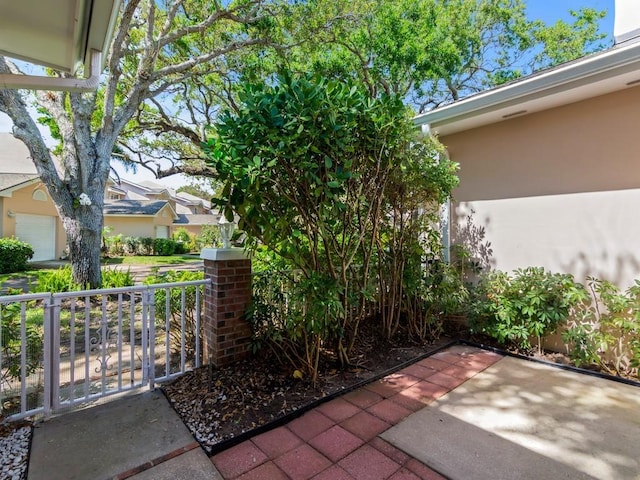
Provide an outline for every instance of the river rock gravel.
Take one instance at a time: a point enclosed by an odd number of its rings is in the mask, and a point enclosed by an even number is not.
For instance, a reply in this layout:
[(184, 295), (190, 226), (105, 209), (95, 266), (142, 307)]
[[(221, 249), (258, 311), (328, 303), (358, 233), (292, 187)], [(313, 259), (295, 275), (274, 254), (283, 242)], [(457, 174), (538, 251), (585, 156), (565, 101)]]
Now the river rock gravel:
[(32, 427), (27, 425), (21, 425), (10, 424), (0, 426), (0, 479), (5, 480), (25, 480), (27, 470), (29, 450), (32, 433)]

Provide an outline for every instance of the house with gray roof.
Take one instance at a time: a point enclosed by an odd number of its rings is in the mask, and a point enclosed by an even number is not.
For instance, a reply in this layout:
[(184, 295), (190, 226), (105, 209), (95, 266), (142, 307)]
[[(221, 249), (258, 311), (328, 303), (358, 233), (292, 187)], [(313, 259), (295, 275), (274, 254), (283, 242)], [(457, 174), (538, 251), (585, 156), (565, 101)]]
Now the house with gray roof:
[[(26, 147), (10, 133), (0, 133), (0, 236), (5, 237), (16, 237), (32, 245), (34, 249), (33, 261), (41, 261), (59, 258), (65, 254), (66, 244), (66, 235), (55, 206), (45, 186), (40, 180)], [(139, 184), (125, 180), (118, 181), (110, 180), (105, 192), (104, 225), (109, 228), (111, 235), (158, 238), (170, 238), (176, 228), (184, 228), (197, 236), (203, 225), (217, 224), (218, 216), (212, 213), (208, 201), (188, 194), (178, 193), (161, 185), (146, 181)]]

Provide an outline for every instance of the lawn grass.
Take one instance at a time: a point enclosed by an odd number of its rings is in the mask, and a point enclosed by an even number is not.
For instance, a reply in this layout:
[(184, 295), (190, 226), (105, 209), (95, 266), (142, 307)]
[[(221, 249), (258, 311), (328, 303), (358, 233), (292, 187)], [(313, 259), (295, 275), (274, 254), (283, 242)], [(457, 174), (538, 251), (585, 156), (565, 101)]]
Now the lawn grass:
[[(196, 263), (201, 261), (196, 253), (191, 255), (151, 256), (131, 256), (106, 258), (102, 260), (102, 266), (112, 267), (122, 266), (126, 270), (126, 266), (135, 265), (158, 266), (166, 266), (183, 264), (188, 263)], [(19, 272), (0, 274), (0, 290), (5, 292), (7, 287), (12, 287), (14, 282), (21, 282), (20, 286), (22, 289), (25, 279), (28, 284), (36, 283), (40, 274), (52, 273), (58, 270), (58, 268), (39, 268), (31, 266), (28, 270)]]

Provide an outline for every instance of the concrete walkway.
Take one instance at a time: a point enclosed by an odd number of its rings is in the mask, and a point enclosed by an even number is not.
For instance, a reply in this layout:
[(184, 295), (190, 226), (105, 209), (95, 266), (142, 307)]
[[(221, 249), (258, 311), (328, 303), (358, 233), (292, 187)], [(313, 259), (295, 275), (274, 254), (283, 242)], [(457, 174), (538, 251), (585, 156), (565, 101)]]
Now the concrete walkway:
[(613, 479), (640, 480), (640, 461), (636, 453), (640, 440), (640, 388), (510, 358), (470, 347), (456, 346), (414, 364), (401, 371), (313, 409), (297, 419), (208, 458), (195, 442), (161, 394), (150, 392), (52, 419), (35, 429), (28, 480), (131, 478), (135, 480), (191, 479), (261, 480), (431, 480), (501, 479)]
[(60, 416), (43, 423), (34, 429), (28, 472), (28, 480), (99, 480), (131, 478), (135, 480), (151, 479), (202, 480), (223, 480), (218, 472), (175, 412), (170, 406), (161, 392), (155, 391), (131, 396)]

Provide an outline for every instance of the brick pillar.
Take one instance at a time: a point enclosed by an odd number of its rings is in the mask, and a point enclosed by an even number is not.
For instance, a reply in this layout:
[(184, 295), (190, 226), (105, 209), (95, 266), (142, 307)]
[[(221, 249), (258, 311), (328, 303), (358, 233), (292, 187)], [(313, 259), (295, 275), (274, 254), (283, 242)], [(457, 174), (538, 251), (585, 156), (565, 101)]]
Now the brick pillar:
[(203, 364), (213, 363), (217, 367), (232, 363), (248, 355), (251, 332), (250, 326), (243, 317), (251, 302), (251, 263), (242, 249), (203, 249), (201, 256), (204, 260), (205, 279), (210, 279), (210, 283), (205, 286), (203, 329), (204, 335), (204, 353)]

